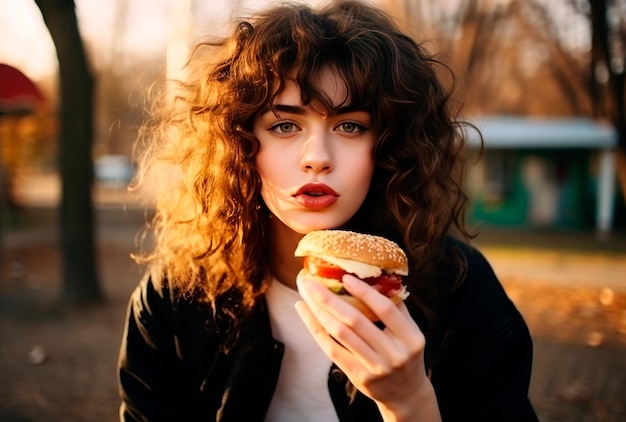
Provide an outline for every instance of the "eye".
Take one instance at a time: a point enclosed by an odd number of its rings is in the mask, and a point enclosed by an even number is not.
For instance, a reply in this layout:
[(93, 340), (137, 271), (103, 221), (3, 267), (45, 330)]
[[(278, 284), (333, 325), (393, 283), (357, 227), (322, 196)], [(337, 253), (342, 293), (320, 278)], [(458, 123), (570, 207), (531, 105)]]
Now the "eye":
[(278, 122), (271, 126), (269, 130), (278, 134), (289, 134), (298, 131), (299, 129), (293, 122), (285, 121), (280, 121), (282, 122)]
[(347, 133), (348, 134), (358, 134), (363, 132), (367, 130), (367, 128), (361, 124), (354, 122), (350, 121), (346, 121), (339, 124), (336, 128), (336, 130)]

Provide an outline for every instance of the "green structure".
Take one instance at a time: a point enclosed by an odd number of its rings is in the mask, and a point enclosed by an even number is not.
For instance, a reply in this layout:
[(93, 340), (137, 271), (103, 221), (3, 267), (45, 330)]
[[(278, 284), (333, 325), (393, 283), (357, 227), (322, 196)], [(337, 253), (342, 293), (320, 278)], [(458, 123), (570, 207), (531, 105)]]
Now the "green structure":
[[(471, 222), (491, 226), (523, 228), (527, 227), (572, 228), (580, 229), (593, 228), (603, 232), (611, 230), (616, 194), (614, 149), (617, 143), (616, 131), (610, 126), (587, 119), (540, 119), (516, 117), (485, 117), (473, 121), (481, 131), (484, 149), (480, 158), (470, 170), (467, 181), (472, 203), (469, 217)], [(475, 132), (470, 138), (474, 146), (479, 146), (480, 139)]]

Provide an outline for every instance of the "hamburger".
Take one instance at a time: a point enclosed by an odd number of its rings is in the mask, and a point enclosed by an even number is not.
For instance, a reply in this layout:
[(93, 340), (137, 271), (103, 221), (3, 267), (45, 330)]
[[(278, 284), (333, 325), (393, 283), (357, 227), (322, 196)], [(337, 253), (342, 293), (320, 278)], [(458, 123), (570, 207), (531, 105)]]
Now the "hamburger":
[(405, 253), (396, 243), (383, 237), (343, 230), (316, 230), (308, 233), (300, 241), (295, 251), (295, 257), (303, 257), (303, 268), (298, 275), (298, 279), (310, 278), (323, 285), (337, 295), (357, 308), (371, 320), (378, 320), (376, 314), (360, 300), (350, 295), (345, 289), (341, 280), (344, 274), (354, 275), (370, 285), (397, 305), (407, 298), (408, 294), (402, 278), (408, 274), (408, 261)]

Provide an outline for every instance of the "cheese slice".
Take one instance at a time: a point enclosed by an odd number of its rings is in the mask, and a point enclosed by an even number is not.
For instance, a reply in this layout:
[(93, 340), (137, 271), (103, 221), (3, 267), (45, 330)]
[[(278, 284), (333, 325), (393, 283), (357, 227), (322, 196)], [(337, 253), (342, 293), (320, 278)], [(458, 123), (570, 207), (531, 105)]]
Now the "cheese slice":
[(352, 260), (339, 258), (332, 256), (320, 256), (318, 257), (332, 264), (339, 266), (347, 272), (357, 275), (361, 279), (380, 276), (382, 274), (382, 270), (379, 267), (365, 263)]

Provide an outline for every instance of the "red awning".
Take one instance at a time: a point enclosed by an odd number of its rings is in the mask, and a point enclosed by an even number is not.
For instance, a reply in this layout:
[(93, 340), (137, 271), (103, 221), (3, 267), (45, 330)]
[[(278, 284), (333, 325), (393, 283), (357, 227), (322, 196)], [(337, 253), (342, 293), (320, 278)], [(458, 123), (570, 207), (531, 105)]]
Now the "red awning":
[(17, 69), (9, 65), (0, 63), (0, 115), (11, 114), (30, 113), (36, 108), (37, 104), (43, 101), (44, 97), (39, 89), (27, 76)]

